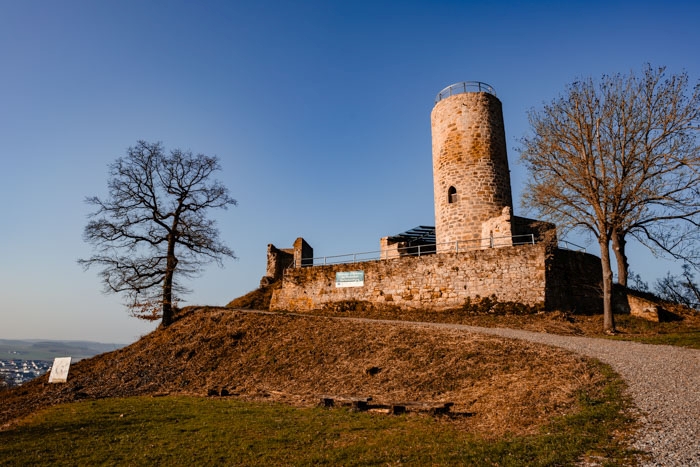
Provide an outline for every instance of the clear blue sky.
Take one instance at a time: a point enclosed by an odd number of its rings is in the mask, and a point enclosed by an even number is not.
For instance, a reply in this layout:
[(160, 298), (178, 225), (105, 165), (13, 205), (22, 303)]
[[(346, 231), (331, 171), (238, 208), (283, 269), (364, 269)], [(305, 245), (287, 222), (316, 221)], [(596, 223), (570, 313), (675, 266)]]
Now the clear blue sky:
[[(423, 224), (433, 225), (430, 113), (436, 93), (449, 84), (471, 79), (493, 85), (503, 103), (516, 214), (524, 214), (518, 203), (526, 174), (518, 162), (517, 141), (527, 130), (526, 111), (556, 97), (575, 78), (640, 69), (645, 62), (668, 66), (669, 72), (687, 71), (695, 83), (700, 77), (699, 3), (695, 1), (478, 2), (460, 1), (109, 1), (0, 1), (0, 338), (79, 339), (128, 343), (154, 327), (127, 316), (117, 296), (104, 296), (95, 270), (84, 272), (75, 262), (92, 251), (81, 238), (89, 208), (82, 200), (88, 195), (105, 195), (107, 166), (140, 138), (219, 157), (224, 170), (219, 175), (240, 205), (216, 214), (223, 238), (240, 259), (206, 269), (200, 278), (188, 284), (194, 291), (188, 303), (220, 305), (256, 287), (265, 270), (267, 243), (288, 248), (297, 236), (305, 237), (319, 256), (378, 249), (379, 238)], [(678, 265), (658, 261), (633, 246), (630, 266), (650, 282)]]

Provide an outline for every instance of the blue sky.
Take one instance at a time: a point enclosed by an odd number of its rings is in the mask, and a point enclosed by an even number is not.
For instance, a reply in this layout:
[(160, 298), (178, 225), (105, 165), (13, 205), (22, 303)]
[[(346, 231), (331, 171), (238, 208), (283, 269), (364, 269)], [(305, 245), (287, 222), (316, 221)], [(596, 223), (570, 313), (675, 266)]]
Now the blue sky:
[[(84, 272), (75, 262), (92, 252), (81, 236), (90, 209), (82, 199), (106, 193), (107, 166), (140, 138), (219, 157), (223, 168), (219, 175), (240, 205), (215, 214), (223, 238), (239, 257), (221, 269), (213, 265), (191, 284), (187, 303), (220, 305), (255, 288), (264, 272), (267, 243), (288, 248), (301, 235), (314, 247), (317, 256), (378, 249), (379, 238), (423, 224), (433, 225), (430, 113), (436, 93), (452, 83), (476, 79), (493, 85), (503, 104), (516, 214), (525, 215), (519, 204), (526, 173), (518, 163), (517, 140), (528, 131), (526, 111), (553, 99), (575, 78), (641, 69), (644, 63), (667, 66), (670, 72), (687, 71), (694, 83), (700, 78), (699, 2), (591, 1), (584, 2), (356, 1), (28, 1), (0, 0), (0, 338), (78, 339), (128, 343), (154, 328), (127, 315), (118, 296), (103, 295), (96, 271)], [(650, 282), (680, 265), (658, 260), (633, 245), (630, 266)]]

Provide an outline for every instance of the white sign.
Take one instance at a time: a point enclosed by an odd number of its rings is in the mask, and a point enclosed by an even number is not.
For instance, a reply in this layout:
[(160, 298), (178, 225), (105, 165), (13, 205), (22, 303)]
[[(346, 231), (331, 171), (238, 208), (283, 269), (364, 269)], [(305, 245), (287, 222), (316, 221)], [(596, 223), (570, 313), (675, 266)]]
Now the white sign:
[(50, 374), (49, 379), (49, 383), (63, 383), (67, 382), (67, 378), (71, 362), (71, 357), (57, 357), (54, 361)]
[(364, 286), (364, 271), (350, 271), (348, 272), (336, 272), (336, 276), (335, 285), (337, 288), (344, 287), (360, 287)]

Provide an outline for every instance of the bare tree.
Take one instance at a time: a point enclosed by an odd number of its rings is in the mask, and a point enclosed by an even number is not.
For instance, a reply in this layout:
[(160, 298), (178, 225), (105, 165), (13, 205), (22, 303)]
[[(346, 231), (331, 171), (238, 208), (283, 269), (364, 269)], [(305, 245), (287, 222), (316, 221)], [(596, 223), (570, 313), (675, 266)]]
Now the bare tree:
[(207, 210), (237, 205), (225, 186), (210, 177), (220, 169), (217, 158), (174, 149), (167, 155), (161, 144), (138, 141), (136, 146), (128, 148), (126, 157), (117, 159), (109, 168), (108, 197), (103, 199), (96, 197), (85, 198), (87, 203), (97, 207), (84, 231), (84, 239), (93, 245), (96, 253), (88, 259), (82, 259), (78, 262), (87, 269), (92, 266), (103, 267), (100, 273), (106, 292), (125, 294), (132, 315), (144, 319), (161, 319), (163, 327), (171, 324), (174, 316), (173, 306), (180, 295), (188, 291), (181, 285), (181, 278), (190, 278), (198, 274), (204, 265), (213, 261), (221, 265), (224, 257), (235, 258), (233, 251), (220, 241), (215, 221), (206, 217)]
[(618, 188), (612, 202), (618, 218), (618, 226), (613, 230), (612, 243), (618, 266), (618, 282), (626, 287), (629, 268), (625, 250), (626, 236), (630, 235), (657, 254), (683, 260), (696, 267), (700, 264), (700, 148), (696, 139), (700, 125), (700, 85), (694, 88), (692, 95), (688, 96), (688, 77), (686, 73), (665, 77), (665, 68), (653, 69), (648, 65), (640, 79), (631, 74), (629, 78), (618, 76), (605, 78), (601, 84), (602, 98), (615, 112), (600, 122), (600, 131), (604, 141), (605, 149), (612, 161)]
[(622, 284), (626, 284), (628, 265), (625, 251), (626, 235), (632, 235), (656, 251), (691, 260), (697, 257), (698, 223), (700, 219), (700, 148), (696, 141), (700, 116), (700, 88), (696, 86), (691, 97), (687, 97), (688, 77), (684, 74), (665, 77), (665, 68), (653, 69), (647, 65), (642, 77), (616, 75), (603, 77), (598, 85), (590, 78), (570, 84), (563, 95), (537, 111), (528, 112), (533, 134), (522, 138), (521, 159), (529, 170), (530, 176), (523, 203), (566, 229), (583, 229), (595, 235), (600, 248), (603, 276), (604, 330), (612, 333), (615, 329), (612, 308), (612, 275), (610, 247), (612, 241)]
[(683, 264), (681, 276), (674, 276), (669, 271), (664, 278), (657, 280), (655, 287), (656, 293), (663, 299), (684, 305), (690, 308), (700, 309), (700, 286), (696, 281), (689, 265)]

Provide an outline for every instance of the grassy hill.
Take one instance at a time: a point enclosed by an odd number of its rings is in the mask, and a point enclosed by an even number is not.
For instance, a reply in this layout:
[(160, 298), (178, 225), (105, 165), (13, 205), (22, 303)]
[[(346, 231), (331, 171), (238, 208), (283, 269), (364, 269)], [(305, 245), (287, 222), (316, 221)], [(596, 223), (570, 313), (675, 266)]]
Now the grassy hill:
[(71, 367), (68, 384), (48, 384), (46, 375), (0, 396), (0, 425), (44, 406), (70, 401), (139, 395), (170, 394), (200, 395), (228, 393), (247, 400), (275, 400), (299, 406), (315, 406), (322, 394), (371, 396), (378, 402), (415, 401), (451, 401), (456, 413), (470, 413), (468, 428), (496, 437), (504, 432), (521, 433), (536, 431), (551, 413), (564, 414), (577, 410), (577, 399), (581, 392), (594, 393), (601, 390), (604, 379), (594, 363), (566, 352), (536, 345), (491, 337), (409, 326), (374, 323), (356, 323), (327, 318), (253, 314), (223, 309), (197, 308), (184, 311), (170, 328), (157, 330), (130, 346), (80, 361)]
[[(629, 430), (620, 381), (602, 365), (567, 352), (540, 345), (407, 323), (354, 322), (326, 317), (251, 313), (229, 309), (204, 307), (184, 309), (169, 328), (158, 329), (129, 346), (75, 363), (65, 384), (48, 384), (47, 375), (0, 394), (0, 451), (20, 464), (27, 459), (54, 459), (58, 464), (75, 462), (79, 451), (88, 464), (114, 458), (117, 439), (119, 456), (126, 462), (142, 462), (144, 453), (130, 442), (138, 426), (138, 437), (153, 438), (153, 446), (178, 446), (178, 455), (198, 459), (203, 448), (231, 461), (247, 455), (252, 465), (265, 465), (264, 459), (286, 459), (289, 464), (346, 459), (392, 460), (407, 454), (422, 463), (444, 457), (448, 463), (491, 456), (501, 459), (533, 459), (532, 465), (578, 458), (588, 451), (621, 453), (617, 444)], [(317, 412), (320, 395), (371, 396), (375, 405), (409, 401), (454, 402), (451, 415), (433, 420), (426, 414), (406, 418), (383, 415), (359, 419), (339, 410)], [(148, 454), (150, 460), (165, 460), (173, 453), (166, 447)], [(293, 446), (316, 439), (308, 452), (298, 452)], [(75, 451), (64, 457), (67, 436)], [(449, 450), (437, 441), (449, 433)], [(42, 411), (54, 405), (65, 410)], [(285, 427), (284, 441), (279, 441), (281, 427)], [(196, 403), (182, 397), (193, 397), (204, 402)], [(372, 443), (367, 436), (385, 441)], [(199, 397), (224, 394), (229, 397)], [(338, 435), (348, 442), (337, 443)]]
[[(200, 460), (204, 449), (215, 459), (237, 462), (244, 458), (249, 465), (329, 463), (384, 464), (411, 458), (417, 465), (446, 462), (544, 465), (567, 464), (592, 454), (605, 460), (627, 456), (623, 439), (634, 430), (627, 413), (629, 402), (622, 392), (624, 385), (606, 366), (580, 356), (541, 345), (476, 334), (429, 328), (409, 321), (436, 321), (511, 327), (573, 335), (599, 335), (601, 317), (553, 313), (520, 315), (468, 308), (441, 313), (377, 311), (355, 307), (352, 316), (404, 319), (404, 323), (360, 322), (336, 319), (349, 313), (329, 310), (310, 315), (252, 313), (230, 308), (190, 307), (179, 312), (173, 326), (160, 328), (131, 345), (74, 363), (66, 384), (49, 384), (46, 375), (12, 390), (0, 391), (0, 454), (22, 466), (25, 460), (53, 459), (57, 465), (74, 465), (79, 452), (86, 463), (104, 463), (118, 454), (125, 463), (164, 462), (173, 456), (167, 446), (178, 445), (178, 461)], [(423, 414), (411, 417), (356, 417), (340, 410), (319, 411), (320, 395), (371, 397), (377, 405), (409, 401), (454, 403), (451, 414), (436, 419)], [(686, 313), (673, 323), (648, 323), (626, 316), (617, 316), (623, 337), (698, 347), (700, 318), (697, 313)], [(272, 289), (266, 288), (232, 301), (228, 307), (264, 308)], [(141, 451), (131, 443), (137, 426), (139, 437), (153, 440), (151, 447), (163, 446), (162, 450)], [(69, 437), (73, 450), (66, 455), (63, 445)], [(296, 449), (302, 443), (309, 451)]]

